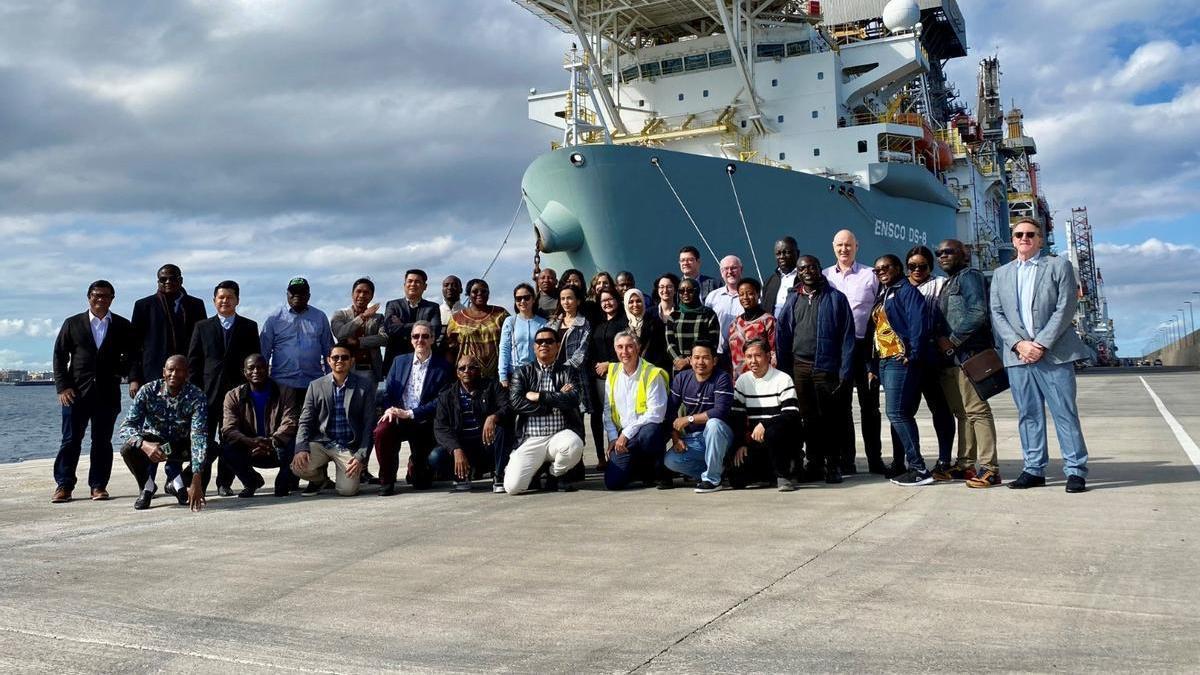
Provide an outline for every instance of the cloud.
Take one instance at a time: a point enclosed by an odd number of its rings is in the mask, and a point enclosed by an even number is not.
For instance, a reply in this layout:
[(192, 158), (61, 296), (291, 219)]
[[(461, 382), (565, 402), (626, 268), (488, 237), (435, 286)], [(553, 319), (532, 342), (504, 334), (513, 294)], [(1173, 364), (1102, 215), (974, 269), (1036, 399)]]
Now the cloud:
[(57, 329), (52, 323), (50, 319), (14, 319), (0, 318), (0, 337), (6, 338), (16, 336), (35, 337), (54, 337), (57, 333)]
[(19, 352), (9, 349), (0, 349), (0, 369), (11, 370), (47, 371), (53, 367), (50, 361), (35, 361), (30, 354)]
[(1193, 271), (1200, 267), (1200, 246), (1150, 238), (1135, 244), (1098, 243), (1094, 246), (1098, 268), (1105, 282), (1104, 291), (1110, 304), (1110, 313), (1120, 312), (1114, 325), (1122, 354), (1130, 356), (1145, 352), (1161, 324), (1180, 309), (1184, 310), (1190, 328), (1191, 315), (1185, 301), (1191, 300), (1194, 305), (1200, 304), (1200, 296), (1192, 293), (1200, 290)]

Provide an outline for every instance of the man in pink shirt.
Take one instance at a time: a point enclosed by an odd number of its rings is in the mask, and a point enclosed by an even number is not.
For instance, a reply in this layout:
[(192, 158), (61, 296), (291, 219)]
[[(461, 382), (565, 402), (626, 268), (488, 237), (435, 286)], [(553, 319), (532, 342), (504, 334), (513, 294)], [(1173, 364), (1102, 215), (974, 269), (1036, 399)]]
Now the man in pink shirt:
[[(889, 468), (882, 461), (881, 432), (881, 418), (879, 406), (879, 382), (868, 383), (867, 366), (872, 354), (871, 338), (867, 336), (867, 324), (878, 290), (878, 284), (872, 268), (860, 264), (855, 260), (859, 246), (855, 235), (849, 230), (842, 230), (836, 233), (832, 243), (837, 262), (823, 271), (830, 285), (843, 293), (848, 299), (853, 316), (855, 331), (854, 379), (861, 415), (862, 436), (869, 469), (872, 473), (886, 474)], [(845, 424), (846, 432), (841, 470), (843, 474), (856, 474), (855, 457), (854, 422), (847, 403)], [(904, 472), (904, 461), (901, 456), (899, 462), (893, 461), (899, 471)]]

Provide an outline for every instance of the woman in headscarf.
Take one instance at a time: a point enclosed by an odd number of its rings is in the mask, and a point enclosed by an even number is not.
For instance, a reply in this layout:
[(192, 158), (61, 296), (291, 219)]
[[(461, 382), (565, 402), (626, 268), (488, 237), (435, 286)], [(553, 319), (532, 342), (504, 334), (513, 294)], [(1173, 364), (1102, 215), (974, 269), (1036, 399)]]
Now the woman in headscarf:
[(719, 331), (719, 321), (713, 310), (703, 305), (699, 296), (699, 286), (696, 280), (685, 277), (678, 285), (679, 305), (671, 314), (665, 330), (668, 352), (673, 362), (673, 373), (690, 367), (689, 359), (693, 345), (702, 340), (714, 345), (718, 343)]
[(648, 312), (645, 302), (645, 295), (635, 288), (629, 288), (624, 295), (624, 301), (626, 320), (626, 330), (637, 338), (641, 351), (641, 356), (654, 365), (663, 369), (669, 374), (672, 370), (671, 357), (667, 353), (664, 324), (656, 314)]
[(770, 348), (769, 352), (771, 365), (775, 365), (776, 355), (776, 325), (774, 317), (760, 306), (761, 285), (755, 278), (742, 278), (737, 287), (740, 304), (744, 311), (731, 322), (727, 336), (732, 368), (732, 376), (735, 381), (739, 375), (751, 370), (745, 358), (745, 345), (752, 340), (759, 339), (766, 340)]

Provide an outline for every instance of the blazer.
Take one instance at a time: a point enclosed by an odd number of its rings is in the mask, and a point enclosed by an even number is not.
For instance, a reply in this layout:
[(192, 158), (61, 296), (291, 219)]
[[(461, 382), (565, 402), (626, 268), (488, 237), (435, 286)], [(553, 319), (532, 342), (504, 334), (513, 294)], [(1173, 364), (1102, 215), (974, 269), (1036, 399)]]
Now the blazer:
[[(434, 437), (437, 444), (448, 451), (464, 447), (459, 433), (462, 426), (462, 414), (459, 398), (460, 385), (455, 381), (445, 388), (437, 397), (434, 427)], [(481, 426), (489, 415), (498, 415), (502, 424), (510, 417), (510, 407), (506, 390), (493, 378), (481, 378), (474, 393), (470, 394), (471, 406), (475, 417)]]
[[(370, 359), (369, 366), (377, 383), (383, 376), (383, 360), (379, 349), (388, 343), (388, 336), (382, 332), (383, 316), (378, 312), (364, 321), (358, 318), (350, 307), (335, 311), (330, 320), (331, 328), (336, 343), (358, 335), (360, 331), (358, 351), (365, 351)], [(356, 369), (363, 364), (356, 361)]]
[[(240, 445), (249, 449), (251, 439), (258, 437), (256, 413), (248, 384), (242, 384), (229, 391), (223, 399), (222, 411), (221, 440), (225, 445)], [(275, 448), (286, 448), (296, 437), (298, 425), (297, 391), (268, 380), (268, 401), (266, 407), (265, 429)]]
[(776, 299), (782, 281), (782, 277), (778, 269), (763, 283), (760, 305), (764, 311), (770, 314), (774, 314)]
[(382, 329), (388, 338), (382, 368), (389, 371), (392, 361), (400, 355), (412, 352), (411, 335), (412, 326), (418, 320), (424, 320), (430, 323), (433, 329), (435, 340), (441, 338), (446, 328), (441, 321), (441, 311), (438, 304), (424, 299), (420, 300), (416, 308), (410, 307), (406, 296), (387, 301), (383, 317)]
[[(436, 412), (438, 395), (454, 380), (451, 367), (445, 359), (432, 353), (425, 375), (418, 406), (413, 410), (415, 422), (430, 422)], [(413, 353), (399, 355), (393, 362), (385, 382), (383, 409), (393, 406), (403, 407), (404, 394), (410, 380), (414, 358)]]
[(181, 290), (184, 319), (181, 325), (172, 326), (156, 293), (135, 301), (131, 319), (142, 356), (130, 379), (143, 383), (160, 378), (167, 358), (175, 354), (186, 355), (195, 325), (207, 316), (204, 302)]
[[(333, 417), (334, 385), (332, 372), (311, 382), (307, 389), (299, 419), (296, 440), (296, 452), (309, 452), (310, 443), (330, 443), (328, 429)], [(372, 434), (376, 422), (375, 411), (375, 384), (364, 377), (350, 372), (347, 379), (344, 403), (348, 421), (352, 431), (352, 439), (347, 448), (363, 463), (368, 459)]]
[(224, 330), (217, 315), (196, 323), (187, 354), (188, 358), (191, 382), (203, 390), (209, 405), (210, 418), (218, 414), (226, 394), (235, 387), (245, 382), (243, 367), (245, 358), (259, 352), (260, 348), (257, 322), (237, 314), (232, 325), (229, 346), (225, 344)]
[(1072, 264), (1065, 258), (1041, 254), (1038, 260), (1034, 283), (1034, 295), (1032, 304), (1033, 334), (1027, 332), (1022, 323), (1017, 295), (1018, 271), (1019, 261), (1013, 260), (994, 271), (990, 295), (990, 313), (997, 346), (1003, 356), (1005, 367), (1024, 365), (1014, 351), (1016, 343), (1022, 340), (1032, 340), (1047, 348), (1046, 357), (1056, 364), (1070, 363), (1088, 357), (1087, 349), (1071, 325), (1076, 315), (1078, 287)]
[(139, 356), (132, 326), (128, 320), (110, 311), (111, 320), (103, 344), (97, 349), (91, 330), (89, 312), (85, 311), (65, 320), (56, 339), (53, 350), (53, 372), (57, 392), (61, 393), (67, 389), (74, 389), (80, 398), (96, 395), (119, 406), (121, 378), (132, 373)]

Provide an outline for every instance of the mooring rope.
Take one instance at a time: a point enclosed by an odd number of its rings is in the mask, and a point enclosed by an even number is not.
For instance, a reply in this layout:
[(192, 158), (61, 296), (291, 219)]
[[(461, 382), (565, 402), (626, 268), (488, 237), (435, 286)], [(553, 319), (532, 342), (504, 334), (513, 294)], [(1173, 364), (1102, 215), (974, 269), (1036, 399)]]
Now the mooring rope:
[(522, 189), (522, 195), (503, 240), (498, 250), (480, 278), (485, 280), (488, 274), (498, 259), (499, 256), (508, 242), (520, 212), (525, 203), (525, 191)]
[(731, 163), (727, 167), (727, 175), (732, 189), (739, 214), (754, 264), (759, 279), (763, 278), (753, 243), (749, 234), (748, 227), (733, 177), (737, 167)]
[(650, 161), (659, 171), (677, 200), (677, 201), (704, 244), (710, 255), (714, 261), (720, 261), (715, 253), (677, 192), (670, 180), (665, 173), (658, 157), (652, 157)]

